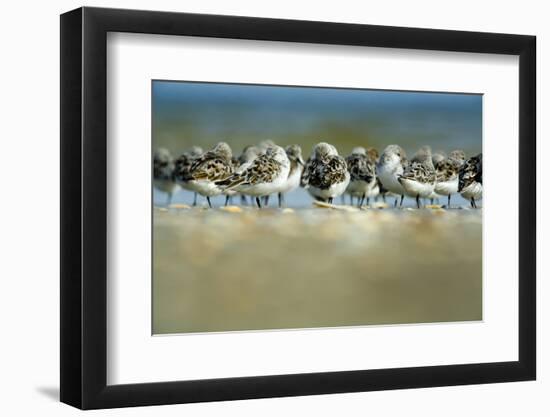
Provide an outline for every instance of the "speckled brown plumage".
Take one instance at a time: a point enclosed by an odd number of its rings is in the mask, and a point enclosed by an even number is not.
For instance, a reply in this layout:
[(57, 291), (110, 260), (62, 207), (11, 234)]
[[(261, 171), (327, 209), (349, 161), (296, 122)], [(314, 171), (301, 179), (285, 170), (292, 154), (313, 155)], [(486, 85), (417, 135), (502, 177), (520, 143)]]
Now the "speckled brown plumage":
[(347, 165), (345, 159), (338, 155), (332, 155), (321, 160), (320, 163), (312, 164), (312, 171), (309, 177), (309, 184), (314, 187), (321, 189), (329, 189), (332, 185), (343, 182), (346, 180)]
[(469, 158), (463, 165), (459, 172), (459, 184), (458, 191), (461, 192), (462, 190), (475, 182), (482, 184), (482, 154)]
[(301, 187), (307, 187), (309, 184), (309, 180), (315, 168), (316, 164), (316, 163), (315, 159), (311, 156), (306, 160), (305, 164), (304, 169), (302, 173), (300, 184)]
[(435, 183), (435, 171), (433, 168), (433, 164), (430, 168), (427, 164), (425, 164), (418, 162), (412, 162), (406, 169), (401, 177), (402, 178), (414, 180), (423, 183)]
[(272, 182), (279, 173), (282, 167), (282, 165), (272, 157), (270, 150), (264, 154), (262, 154), (255, 159), (247, 169), (240, 173), (236, 173), (217, 183), (218, 185), (222, 186), (226, 189), (230, 189), (240, 185), (246, 185)]
[(214, 149), (205, 153), (193, 161), (187, 174), (183, 173), (181, 179), (182, 181), (197, 180), (220, 181), (226, 178), (232, 174), (234, 170), (234, 167), (230, 148), (225, 144), (218, 144)]
[(346, 162), (348, 170), (350, 174), (350, 181), (364, 181), (369, 183), (373, 180), (375, 176), (376, 162), (366, 154), (359, 154), (355, 153), (350, 155), (346, 158)]
[(172, 157), (170, 153), (167, 149), (163, 148), (158, 148), (155, 152), (153, 160), (153, 176), (155, 180), (171, 180), (173, 175), (174, 167), (174, 162)]
[(190, 179), (190, 170), (192, 165), (196, 158), (193, 158), (189, 153), (184, 153), (177, 158), (175, 162), (175, 167), (173, 175), (174, 179), (178, 181), (182, 181), (186, 178)]
[(436, 182), (442, 182), (449, 181), (456, 178), (462, 165), (460, 161), (450, 158), (446, 158), (436, 164), (435, 168), (436, 174)]

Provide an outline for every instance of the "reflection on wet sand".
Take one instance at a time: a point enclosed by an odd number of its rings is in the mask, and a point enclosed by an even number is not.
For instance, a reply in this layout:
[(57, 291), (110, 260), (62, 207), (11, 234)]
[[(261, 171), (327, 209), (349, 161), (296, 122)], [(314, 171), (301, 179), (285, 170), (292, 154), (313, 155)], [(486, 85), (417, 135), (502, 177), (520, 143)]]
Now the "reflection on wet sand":
[(253, 208), (218, 209), (190, 208), (182, 205), (169, 209), (153, 209), (153, 334), (319, 327), (482, 320), (482, 210), (386, 210), (276, 209), (257, 210)]

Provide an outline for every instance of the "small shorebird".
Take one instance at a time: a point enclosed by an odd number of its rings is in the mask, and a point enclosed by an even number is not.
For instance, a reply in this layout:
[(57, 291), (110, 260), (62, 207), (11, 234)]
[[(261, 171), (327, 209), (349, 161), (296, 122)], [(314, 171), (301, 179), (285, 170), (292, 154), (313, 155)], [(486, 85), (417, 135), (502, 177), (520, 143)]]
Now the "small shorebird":
[(266, 149), (277, 146), (274, 141), (270, 140), (272, 139), (268, 139), (266, 140), (262, 140), (257, 146), (258, 151), (259, 149), (259, 153), (264, 153), (268, 150)]
[[(189, 171), (194, 161), (203, 154), (203, 149), (197, 146), (193, 146), (187, 151), (182, 153), (175, 161), (174, 176), (175, 181), (185, 190), (192, 191), (189, 187), (186, 181), (181, 180), (181, 178), (188, 177)], [(194, 194), (193, 206), (196, 206), (197, 202), (197, 193), (193, 192)]]
[(233, 173), (232, 152), (228, 144), (224, 142), (220, 142), (211, 150), (205, 153), (195, 160), (191, 166), (187, 175), (182, 177), (181, 180), (187, 182), (190, 189), (206, 197), (209, 207), (212, 208), (210, 197), (220, 195), (223, 190), (215, 183), (228, 177)]
[[(267, 150), (268, 148), (277, 146), (275, 142), (269, 138), (258, 143), (257, 148), (258, 149), (260, 154), (264, 154)], [(262, 197), (263, 202), (263, 206), (268, 206), (270, 195), (266, 195)]]
[(440, 162), (446, 159), (447, 159), (447, 154), (446, 156), (445, 152), (440, 150), (440, 151), (433, 152), (432, 157), (432, 162), (435, 167), (439, 162)]
[[(432, 153), (432, 162), (434, 166), (435, 167), (436, 167), (438, 163), (439, 163), (447, 158), (447, 156), (445, 152), (441, 150), (439, 150)], [(434, 189), (434, 193), (433, 191), (429, 198), (431, 204), (434, 204), (434, 200), (438, 202), (439, 202), (439, 196), (435, 191), (435, 187)], [(436, 187), (437, 185), (437, 178), (436, 180)], [(437, 172), (436, 175), (437, 177)]]
[(459, 172), (459, 178), (458, 191), (462, 197), (469, 200), (472, 208), (477, 208), (476, 201), (482, 198), (482, 155), (481, 153), (476, 156), (469, 158), (462, 166)]
[(451, 208), (451, 195), (458, 192), (459, 178), (458, 180), (459, 171), (465, 160), (465, 155), (463, 151), (459, 150), (455, 150), (450, 153), (448, 157), (440, 161), (435, 164), (436, 180), (434, 191), (438, 194), (443, 196), (447, 196), (447, 208)]
[(170, 205), (174, 194), (179, 188), (178, 184), (174, 181), (173, 175), (175, 166), (173, 158), (168, 149), (164, 148), (159, 148), (155, 150), (153, 160), (153, 183), (155, 188), (167, 194), (167, 201), (166, 206)]
[(314, 155), (313, 151), (306, 161), (304, 167), (300, 181), (300, 187), (305, 188), (307, 189), (308, 187), (310, 172), (312, 172), (312, 170), (314, 162)]
[(262, 208), (260, 197), (267, 196), (271, 194), (280, 192), (286, 184), (290, 169), (290, 162), (284, 149), (276, 145), (268, 147), (265, 152), (253, 160), (245, 169), (217, 182), (216, 186), (220, 187), (224, 190), (234, 190), (241, 193), (255, 197), (258, 207)]
[(257, 156), (261, 153), (260, 149), (256, 146), (252, 145), (247, 145), (243, 150), (237, 159), (238, 159), (239, 167), (236, 171), (241, 171), (247, 168)]
[[(347, 168), (350, 175), (350, 180), (345, 192), (350, 194), (351, 198), (357, 197), (359, 202), (358, 205), (361, 208), (366, 197), (370, 199), (370, 194), (376, 185), (376, 173), (375, 175), (376, 165), (372, 158), (368, 155), (364, 147), (356, 147), (346, 159)], [(368, 200), (366, 204), (370, 204)]]
[(386, 197), (390, 194), (389, 190), (386, 189), (381, 182), (379, 177), (377, 175), (377, 180), (378, 196), (381, 196), (384, 203), (386, 203)]
[[(227, 207), (229, 203), (233, 204), (233, 197), (238, 194), (235, 190), (224, 190), (223, 193), (225, 196), (225, 202), (224, 206), (226, 206)], [(238, 158), (234, 156), (232, 156), (231, 160), (233, 168), (233, 172), (235, 172), (239, 169), (240, 165)]]
[(404, 171), (403, 174), (398, 177), (398, 180), (405, 190), (406, 194), (416, 199), (417, 208), (420, 208), (420, 198), (430, 198), (430, 197), (434, 191), (435, 183), (435, 171), (432, 160), (431, 149), (427, 146), (425, 146), (415, 154), (414, 158)]
[[(405, 169), (408, 165), (407, 157), (405, 151), (398, 145), (388, 145), (385, 149), (380, 158), (376, 167), (376, 173), (382, 185), (387, 191), (401, 196), (400, 203), (401, 207), (403, 202), (405, 191), (398, 178), (403, 174)], [(394, 206), (398, 205), (396, 198)]]
[(302, 155), (302, 151), (300, 145), (290, 145), (285, 148), (285, 151), (290, 162), (290, 168), (287, 180), (284, 187), (282, 189), (278, 194), (278, 201), (279, 207), (282, 207), (284, 200), (284, 194), (292, 191), (299, 187), (302, 174), (305, 164)]
[[(258, 146), (251, 145), (247, 145), (240, 154), (238, 158), (239, 167), (234, 171), (237, 173), (241, 172), (247, 168), (251, 164), (254, 159), (260, 155), (261, 151)], [(240, 198), (242, 206), (248, 204), (247, 200), (246, 195), (240, 193)]]
[(345, 159), (339, 155), (335, 147), (327, 143), (322, 142), (315, 145), (309, 163), (302, 176), (302, 182), (309, 192), (315, 199), (332, 203), (334, 198), (344, 193), (350, 181), (350, 177)]
[(376, 178), (376, 182), (372, 188), (368, 191), (366, 196), (367, 198), (367, 205), (371, 204), (370, 203), (370, 199), (372, 198), (376, 201), (381, 192), (380, 182), (376, 174), (376, 166), (379, 160), (379, 154), (378, 150), (372, 147), (368, 147), (366, 151), (371, 165), (372, 164), (374, 171), (374, 175)]

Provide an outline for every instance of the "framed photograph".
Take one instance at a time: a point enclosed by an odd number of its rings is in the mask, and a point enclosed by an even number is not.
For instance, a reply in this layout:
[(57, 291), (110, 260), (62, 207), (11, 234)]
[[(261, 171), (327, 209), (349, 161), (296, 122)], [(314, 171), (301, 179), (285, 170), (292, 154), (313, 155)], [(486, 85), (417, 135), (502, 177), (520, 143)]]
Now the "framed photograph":
[(104, 408), (534, 380), (536, 373), (536, 254), (535, 37), (531, 36), (226, 16), (93, 8), (82, 8), (61, 15), (61, 401), (83, 409)]

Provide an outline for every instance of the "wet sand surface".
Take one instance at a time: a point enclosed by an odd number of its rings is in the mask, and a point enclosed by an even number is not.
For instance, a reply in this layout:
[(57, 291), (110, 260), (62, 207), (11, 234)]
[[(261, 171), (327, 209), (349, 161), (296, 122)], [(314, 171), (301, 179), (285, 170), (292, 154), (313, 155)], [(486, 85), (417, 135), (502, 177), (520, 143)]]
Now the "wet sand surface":
[(168, 209), (153, 208), (153, 334), (328, 327), (482, 320), (482, 210), (398, 209), (337, 210), (317, 207), (296, 209), (258, 209), (249, 207), (222, 209), (189, 208), (182, 204)]

